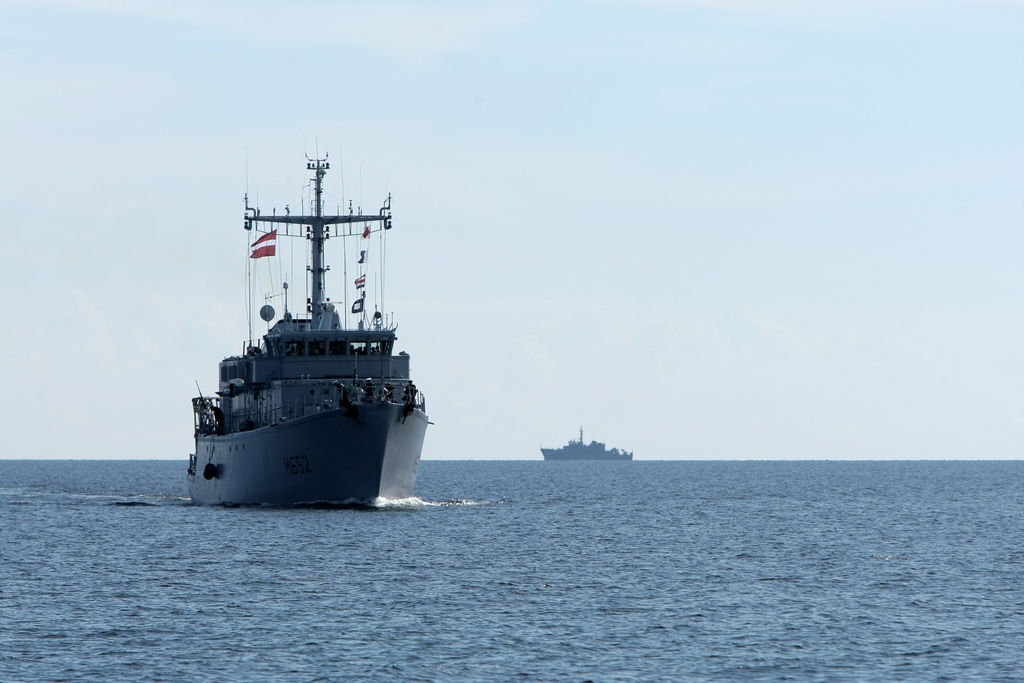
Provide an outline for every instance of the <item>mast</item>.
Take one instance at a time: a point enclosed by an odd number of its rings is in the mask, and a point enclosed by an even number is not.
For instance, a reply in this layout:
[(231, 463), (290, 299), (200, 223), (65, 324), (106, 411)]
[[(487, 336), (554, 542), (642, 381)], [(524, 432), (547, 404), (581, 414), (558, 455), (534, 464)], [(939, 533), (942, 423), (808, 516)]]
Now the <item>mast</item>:
[(325, 155), (325, 159), (315, 159), (307, 163), (307, 169), (315, 170), (315, 200), (313, 220), (310, 227), (312, 240), (311, 276), (312, 284), (311, 311), (312, 325), (313, 329), (319, 329), (324, 310), (323, 297), (325, 282), (325, 270), (323, 266), (324, 244), (324, 229), (322, 207), (322, 180), (329, 166)]
[[(311, 258), (310, 263), (311, 295), (309, 306), (311, 329), (320, 329), (327, 310), (324, 294), (325, 288), (324, 243), (330, 225), (359, 223), (380, 222), (382, 227), (376, 229), (389, 229), (391, 225), (390, 196), (378, 215), (349, 214), (345, 215), (324, 215), (322, 194), (323, 190), (323, 178), (330, 167), (326, 153), (324, 158), (307, 159), (307, 169), (314, 172), (314, 209), (312, 215), (261, 216), (257, 208), (246, 205), (245, 214), (245, 227), (250, 230), (254, 222), (307, 225), (307, 238), (311, 243)], [(354, 236), (350, 229), (340, 236), (347, 237)]]

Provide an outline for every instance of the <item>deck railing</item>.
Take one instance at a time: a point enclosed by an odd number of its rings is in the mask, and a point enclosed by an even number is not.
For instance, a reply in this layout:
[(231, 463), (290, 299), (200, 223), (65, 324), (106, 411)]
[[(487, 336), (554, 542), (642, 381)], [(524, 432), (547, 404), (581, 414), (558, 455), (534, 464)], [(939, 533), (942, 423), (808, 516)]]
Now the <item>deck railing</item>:
[(279, 423), (283, 420), (297, 418), (333, 410), (357, 411), (359, 406), (383, 403), (406, 406), (408, 410), (417, 409), (425, 412), (425, 395), (410, 382), (382, 382), (370, 378), (355, 385), (347, 384), (337, 381), (316, 387), (312, 393), (304, 393), (301, 400), (295, 399), (281, 403), (271, 400), (267, 393), (260, 394), (247, 410), (230, 411), (226, 415), (221, 409), (221, 402), (219, 398), (197, 397), (193, 399), (195, 430), (196, 435), (219, 435), (251, 430)]

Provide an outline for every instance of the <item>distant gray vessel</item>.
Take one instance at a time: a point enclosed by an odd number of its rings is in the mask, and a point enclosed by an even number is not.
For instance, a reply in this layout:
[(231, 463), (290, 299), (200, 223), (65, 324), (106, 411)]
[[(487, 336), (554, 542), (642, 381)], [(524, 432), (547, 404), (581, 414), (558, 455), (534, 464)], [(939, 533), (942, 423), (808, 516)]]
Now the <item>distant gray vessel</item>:
[[(402, 499), (412, 495), (427, 425), (424, 397), (411, 380), (408, 353), (393, 354), (397, 327), (386, 324), (379, 310), (369, 317), (365, 308), (365, 264), (357, 267), (352, 314), (358, 314), (356, 329), (348, 329), (325, 293), (324, 241), (336, 237), (368, 240), (371, 234), (391, 229), (390, 196), (378, 215), (323, 215), (322, 180), (329, 166), (326, 158), (308, 160), (307, 169), (313, 172), (313, 215), (263, 215), (246, 200), (245, 229), (263, 234), (252, 245), (252, 259), (275, 254), (278, 230), (260, 230), (261, 223), (301, 226), (290, 235), (303, 237), (310, 242), (310, 293), (305, 317), (294, 317), (287, 311), (269, 328), (277, 313), (268, 303), (259, 311), (269, 330), (260, 342), (248, 341), (241, 355), (222, 359), (217, 397), (201, 395), (193, 399), (195, 450), (190, 456), (187, 480), (193, 502), (205, 504), (268, 504), (272, 505), (370, 503), (379, 498)], [(366, 264), (368, 241), (357, 262)]]
[(545, 448), (541, 447), (541, 451), (545, 460), (632, 460), (634, 453), (622, 451), (617, 448), (607, 449), (604, 443), (593, 441), (589, 444), (584, 444), (583, 430), (581, 426), (579, 441), (570, 441), (566, 446), (556, 449)]

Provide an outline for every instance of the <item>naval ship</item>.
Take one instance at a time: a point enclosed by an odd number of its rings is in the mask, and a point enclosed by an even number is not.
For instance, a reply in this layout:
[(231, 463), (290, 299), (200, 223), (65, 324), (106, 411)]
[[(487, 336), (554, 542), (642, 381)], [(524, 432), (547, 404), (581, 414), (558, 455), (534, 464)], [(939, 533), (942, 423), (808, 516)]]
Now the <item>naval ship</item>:
[(567, 445), (559, 449), (541, 448), (544, 460), (632, 460), (634, 453), (622, 451), (617, 448), (607, 449), (604, 443), (593, 441), (589, 444), (584, 443), (582, 426), (580, 428), (580, 436), (579, 441), (570, 440)]
[[(291, 315), (285, 298), (284, 314), (279, 318), (269, 302), (259, 310), (268, 330), (261, 340), (244, 342), (242, 354), (225, 358), (220, 363), (217, 395), (193, 397), (195, 452), (190, 455), (187, 482), (192, 501), (201, 504), (373, 504), (379, 499), (399, 499), (411, 497), (428, 422), (423, 394), (410, 379), (410, 356), (403, 351), (395, 354), (396, 328), (377, 310), (370, 316), (366, 307), (365, 270), (371, 234), (382, 244), (392, 225), (390, 194), (378, 214), (323, 214), (323, 178), (330, 167), (326, 157), (307, 160), (312, 177), (313, 196), (311, 215), (264, 215), (245, 201), (244, 226), (253, 236), (251, 259), (274, 255), (279, 237), (300, 237), (309, 241), (309, 295), (304, 316)], [(340, 312), (325, 294), (324, 241), (333, 238), (361, 240), (351, 311), (343, 304)], [(354, 316), (355, 326), (349, 327), (349, 312)]]

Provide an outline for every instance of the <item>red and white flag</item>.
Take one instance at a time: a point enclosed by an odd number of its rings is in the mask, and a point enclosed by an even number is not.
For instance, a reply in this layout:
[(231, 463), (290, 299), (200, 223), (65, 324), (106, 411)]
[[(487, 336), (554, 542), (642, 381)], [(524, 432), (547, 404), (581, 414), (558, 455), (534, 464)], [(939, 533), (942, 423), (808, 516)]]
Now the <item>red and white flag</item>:
[(276, 252), (276, 241), (277, 231), (274, 230), (261, 237), (251, 245), (252, 250), (251, 254), (251, 258), (259, 258), (267, 256), (274, 256)]
[(362, 235), (363, 238), (368, 238), (370, 235), (371, 231), (369, 225), (365, 225), (364, 231)]
[(361, 276), (355, 280), (355, 286), (357, 289), (362, 288), (365, 286), (366, 281), (366, 277), (365, 276)]

